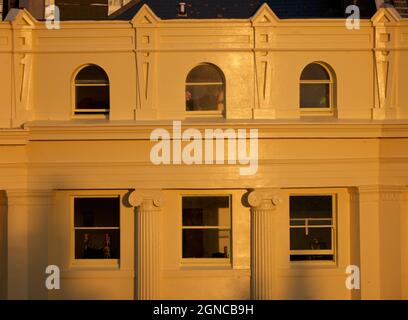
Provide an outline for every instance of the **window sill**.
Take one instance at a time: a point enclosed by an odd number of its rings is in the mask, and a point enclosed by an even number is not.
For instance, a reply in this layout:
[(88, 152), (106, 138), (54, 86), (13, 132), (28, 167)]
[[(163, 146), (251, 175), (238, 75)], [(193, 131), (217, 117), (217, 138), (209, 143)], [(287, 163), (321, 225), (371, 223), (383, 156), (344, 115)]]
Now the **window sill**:
[(331, 109), (325, 108), (300, 108), (300, 116), (303, 117), (327, 117), (334, 116), (334, 110), (330, 108)]
[(100, 119), (105, 120), (109, 119), (109, 114), (96, 113), (92, 114), (85, 114), (78, 113), (80, 114), (74, 114), (72, 115), (72, 119)]
[(183, 259), (180, 264), (180, 268), (184, 270), (208, 269), (221, 269), (223, 270), (228, 269), (232, 269), (232, 263), (230, 259), (217, 259), (215, 262), (214, 259)]
[(71, 262), (71, 266), (69, 266), (73, 269), (86, 269), (84, 270), (94, 269), (101, 270), (99, 269), (108, 270), (117, 270), (120, 268), (119, 259), (76, 259)]
[(224, 118), (224, 116), (223, 112), (219, 111), (186, 111), (186, 117), (189, 118), (209, 118), (207, 117), (216, 118)]
[(298, 269), (317, 268), (338, 268), (338, 265), (336, 261), (290, 261), (290, 269)]

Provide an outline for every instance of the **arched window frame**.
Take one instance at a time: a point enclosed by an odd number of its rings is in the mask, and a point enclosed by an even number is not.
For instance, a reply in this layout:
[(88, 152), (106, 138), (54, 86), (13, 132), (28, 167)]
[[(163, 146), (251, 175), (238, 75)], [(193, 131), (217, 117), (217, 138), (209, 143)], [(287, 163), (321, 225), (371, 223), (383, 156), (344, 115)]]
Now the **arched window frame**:
[[(336, 81), (335, 77), (334, 72), (328, 65), (322, 62), (315, 61), (306, 65), (302, 70), (300, 77), (299, 84), (299, 106), (301, 115), (333, 115), (335, 110), (336, 90)], [(302, 85), (309, 85), (311, 84), (320, 84), (329, 85), (329, 107), (302, 107), (301, 102), (302, 101), (301, 90)], [(330, 78), (327, 80), (302, 80), (302, 75), (306, 68), (314, 64), (318, 65), (323, 68), (324, 68)]]
[[(110, 82), (109, 77), (106, 71), (100, 66), (96, 64), (90, 63), (82, 66), (78, 68), (74, 74), (72, 81), (72, 116), (82, 118), (99, 118), (104, 119), (108, 118), (110, 111)], [(88, 109), (81, 109), (77, 108), (77, 87), (88, 87), (108, 87), (109, 93), (109, 102), (107, 108), (95, 109), (96, 108)], [(90, 66), (93, 66), (101, 69), (105, 74), (107, 79), (107, 83), (99, 83), (77, 84), (77, 78), (81, 71)]]
[[(217, 65), (207, 62), (203, 62), (191, 68), (187, 74), (185, 82), (185, 93), (187, 96), (187, 86), (200, 86), (204, 85), (213, 86), (218, 86), (222, 85), (223, 99), (223, 110), (187, 110), (187, 105), (185, 106), (186, 110), (187, 117), (219, 117), (221, 118), (225, 116), (226, 108), (226, 83), (225, 76), (221, 69)], [(201, 66), (205, 66), (205, 65), (213, 67), (219, 74), (223, 82), (188, 82), (187, 80), (189, 76), (197, 67)]]

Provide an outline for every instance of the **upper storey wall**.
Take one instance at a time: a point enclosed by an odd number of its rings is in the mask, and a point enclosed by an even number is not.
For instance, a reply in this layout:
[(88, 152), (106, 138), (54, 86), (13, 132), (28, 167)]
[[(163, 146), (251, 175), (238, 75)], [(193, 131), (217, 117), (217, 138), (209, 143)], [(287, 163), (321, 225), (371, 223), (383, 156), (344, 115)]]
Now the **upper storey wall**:
[(380, 9), (372, 21), (362, 20), (360, 30), (347, 30), (344, 19), (322, 20), (279, 20), (267, 6), (263, 6), (251, 20), (161, 20), (145, 5), (131, 21), (91, 21), (61, 22), (59, 30), (49, 30), (44, 23), (38, 22), (23, 10), (18, 10), (5, 22), (0, 23), (0, 41), (1, 127), (17, 127), (30, 120), (69, 120), (77, 117), (74, 113), (75, 96), (74, 83), (75, 75), (84, 65), (95, 64), (103, 68), (109, 78), (110, 92), (110, 120), (133, 120), (182, 119), (186, 118), (185, 85), (188, 72), (201, 63), (209, 63), (218, 66), (225, 78), (226, 117), (230, 119), (295, 119), (301, 117), (299, 106), (299, 80), (303, 69), (312, 62), (322, 63), (331, 70), (334, 81), (334, 113), (332, 117), (343, 119), (387, 119), (408, 118), (408, 91), (401, 88), (408, 80), (408, 55), (408, 21), (400, 19), (394, 9)]

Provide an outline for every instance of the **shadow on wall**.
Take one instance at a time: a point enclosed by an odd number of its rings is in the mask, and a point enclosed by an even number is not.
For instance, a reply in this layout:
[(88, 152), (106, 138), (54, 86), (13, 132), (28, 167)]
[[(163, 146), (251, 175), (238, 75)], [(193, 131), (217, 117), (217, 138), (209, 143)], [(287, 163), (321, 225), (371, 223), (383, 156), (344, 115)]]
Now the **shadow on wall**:
[(0, 190), (0, 300), (7, 299), (7, 206), (8, 208), (7, 201), (7, 196), (5, 190)]
[[(289, 299), (294, 300), (314, 300), (318, 294), (312, 290), (310, 284), (309, 286), (307, 282), (308, 278), (306, 274), (299, 274), (295, 277), (291, 278), (290, 282), (288, 282), (285, 292), (285, 294)], [(304, 271), (300, 271), (300, 273), (306, 273), (305, 269)]]
[(32, 299), (47, 299), (48, 295), (48, 291), (45, 286), (45, 281), (46, 277), (45, 270), (48, 263), (48, 217), (52, 209), (51, 201), (48, 197), (47, 200), (42, 200), (43, 202), (37, 205), (31, 205), (26, 209), (28, 214), (27, 219), (27, 248), (28, 252), (27, 256), (28, 280), (27, 287), (28, 285), (28, 296)]
[[(138, 219), (136, 218), (135, 217), (134, 222), (135, 237), (134, 240), (134, 249), (133, 253), (134, 259), (134, 269), (135, 275), (134, 273), (133, 294), (133, 299), (136, 300), (138, 299), (138, 280), (139, 280), (137, 276), (138, 256), (138, 251), (137, 253), (138, 246), (137, 239), (136, 230), (138, 230)], [(122, 205), (123, 205), (128, 208), (132, 208), (133, 207), (130, 202), (129, 198), (130, 196), (134, 191), (135, 190), (129, 190), (129, 192), (124, 195), (122, 199)], [(134, 216), (137, 217), (138, 213), (138, 208), (134, 206)]]

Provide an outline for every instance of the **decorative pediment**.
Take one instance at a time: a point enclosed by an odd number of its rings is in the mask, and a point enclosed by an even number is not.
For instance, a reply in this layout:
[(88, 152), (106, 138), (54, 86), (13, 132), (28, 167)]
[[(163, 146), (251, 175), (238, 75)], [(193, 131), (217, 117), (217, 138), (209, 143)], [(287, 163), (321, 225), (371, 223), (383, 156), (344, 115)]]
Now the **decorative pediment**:
[(143, 26), (141, 27), (155, 26), (160, 20), (160, 19), (147, 4), (144, 4), (137, 13), (131, 21), (132, 25), (135, 26)]
[(381, 7), (372, 18), (371, 20), (374, 26), (392, 24), (401, 20), (402, 19), (398, 11), (393, 7)]
[(279, 19), (272, 10), (267, 3), (264, 3), (255, 14), (251, 19), (252, 24), (255, 26), (271, 26), (276, 25), (279, 21)]
[(32, 29), (35, 25), (37, 21), (26, 9), (16, 9), (12, 8), (9, 12), (5, 19), (5, 21), (11, 22), (14, 28), (28, 28)]

